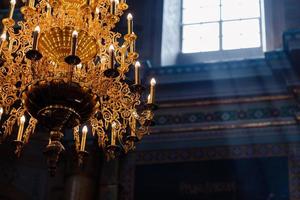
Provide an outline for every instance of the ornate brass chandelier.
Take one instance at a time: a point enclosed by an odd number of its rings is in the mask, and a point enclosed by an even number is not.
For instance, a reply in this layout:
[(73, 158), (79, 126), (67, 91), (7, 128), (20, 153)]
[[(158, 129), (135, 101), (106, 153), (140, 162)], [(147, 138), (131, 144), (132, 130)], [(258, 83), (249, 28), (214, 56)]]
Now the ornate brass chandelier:
[[(149, 98), (143, 101), (144, 88), (141, 84), (140, 75), (140, 64), (137, 60), (139, 55), (135, 50), (135, 42), (137, 37), (133, 31), (133, 18), (131, 14), (127, 15), (128, 30), (124, 37), (119, 33), (113, 30), (128, 7), (125, 0), (41, 0), (37, 2), (30, 0), (20, 9), (24, 20), (15, 23), (13, 17), (16, 1), (10, 0), (10, 11), (8, 17), (2, 20), (4, 25), (3, 32), (0, 38), (0, 95), (1, 142), (18, 129), (17, 138), (14, 142), (16, 149), (15, 153), (19, 156), (24, 146), (34, 132), (38, 123), (49, 130), (49, 142), (44, 152), (47, 156), (50, 172), (54, 174), (60, 153), (64, 150), (61, 140), (68, 129), (73, 130), (74, 142), (80, 165), (88, 154), (86, 150), (86, 140), (89, 130), (97, 139), (99, 145), (104, 151), (108, 159), (112, 159), (135, 148), (135, 143), (140, 140), (144, 135), (149, 134), (149, 126), (152, 125), (155, 94), (155, 79), (151, 79)], [(134, 81), (129, 80), (126, 75), (132, 67), (135, 72)]]

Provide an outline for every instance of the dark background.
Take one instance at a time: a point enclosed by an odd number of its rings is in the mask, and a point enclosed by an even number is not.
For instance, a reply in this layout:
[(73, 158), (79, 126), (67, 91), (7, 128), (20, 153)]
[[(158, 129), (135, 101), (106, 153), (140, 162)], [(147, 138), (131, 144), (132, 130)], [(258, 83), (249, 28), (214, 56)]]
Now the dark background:
[(285, 200), (289, 199), (288, 194), (288, 167), (287, 158), (282, 157), (280, 158), (262, 158), (252, 159), (230, 160), (207, 161), (182, 163), (137, 166), (136, 172), (135, 189), (136, 187), (135, 200), (164, 200), (168, 199), (177, 200), (248, 200)]

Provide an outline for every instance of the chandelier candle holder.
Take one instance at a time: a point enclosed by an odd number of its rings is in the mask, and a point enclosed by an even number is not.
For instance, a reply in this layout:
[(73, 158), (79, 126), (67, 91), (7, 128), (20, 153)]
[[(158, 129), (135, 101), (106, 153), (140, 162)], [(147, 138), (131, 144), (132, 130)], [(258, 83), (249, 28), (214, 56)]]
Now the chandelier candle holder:
[[(95, 0), (91, 1), (83, 0), (30, 0), (20, 9), (24, 20), (16, 23), (13, 17), (16, 1), (11, 0), (8, 17), (3, 19), (3, 32), (0, 38), (0, 102), (1, 142), (13, 134), (14, 130), (18, 128), (18, 134), (14, 143), (17, 149), (15, 153), (19, 156), (22, 150), (35, 130), (37, 123), (49, 130), (46, 136), (50, 139), (44, 153), (47, 157), (50, 173), (54, 176), (59, 156), (65, 149), (61, 142), (67, 130), (73, 130), (74, 144), (78, 159), (78, 163), (81, 167), (88, 155), (86, 146), (89, 133), (97, 138), (99, 147), (103, 149), (107, 159), (113, 159), (134, 149), (137, 142), (149, 133), (149, 129), (153, 121), (153, 111), (156, 107), (155, 102), (155, 79), (151, 80), (148, 100), (144, 98), (145, 87), (141, 85), (140, 72), (141, 64), (137, 61), (139, 56), (135, 49), (135, 44), (137, 36), (133, 31), (133, 16), (128, 13), (127, 20), (128, 30), (123, 38), (121, 33), (113, 31), (117, 24), (128, 7), (125, 0)], [(135, 80), (128, 80), (127, 75), (130, 70), (135, 71)]]

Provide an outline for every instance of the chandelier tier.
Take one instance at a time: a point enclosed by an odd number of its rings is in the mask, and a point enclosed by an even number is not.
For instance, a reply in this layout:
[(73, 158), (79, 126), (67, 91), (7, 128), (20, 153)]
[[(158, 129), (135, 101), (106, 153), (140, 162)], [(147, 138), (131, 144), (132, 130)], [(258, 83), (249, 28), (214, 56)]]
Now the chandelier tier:
[[(0, 117), (2, 125), (2, 134), (1, 141), (3, 141), (14, 132), (14, 128), (18, 130), (17, 138), (14, 142), (16, 149), (15, 153), (19, 156), (25, 144), (27, 144), (38, 123), (45, 127), (49, 130), (49, 142), (44, 152), (47, 156), (50, 172), (54, 174), (60, 153), (65, 150), (61, 140), (65, 132), (69, 129), (73, 130), (73, 136), (79, 164), (83, 164), (84, 159), (89, 154), (86, 150), (86, 139), (89, 131), (98, 139), (99, 147), (103, 149), (108, 159), (113, 159), (117, 156), (135, 149), (135, 143), (140, 140), (144, 135), (149, 134), (149, 127), (152, 123), (155, 95), (155, 79), (151, 79), (149, 98), (143, 101), (144, 88), (141, 84), (140, 75), (140, 64), (137, 60), (139, 56), (135, 49), (135, 42), (137, 37), (133, 31), (133, 16), (128, 13), (127, 20), (128, 30), (124, 37), (120, 33), (113, 31), (124, 12), (128, 7), (125, 0), (42, 0), (38, 2), (30, 0), (20, 9), (24, 19), (16, 23), (13, 18), (16, 1), (10, 0), (10, 11), (8, 17), (2, 20), (4, 25), (3, 32), (0, 38)], [(132, 67), (135, 72), (134, 80), (130, 81), (126, 75)]]

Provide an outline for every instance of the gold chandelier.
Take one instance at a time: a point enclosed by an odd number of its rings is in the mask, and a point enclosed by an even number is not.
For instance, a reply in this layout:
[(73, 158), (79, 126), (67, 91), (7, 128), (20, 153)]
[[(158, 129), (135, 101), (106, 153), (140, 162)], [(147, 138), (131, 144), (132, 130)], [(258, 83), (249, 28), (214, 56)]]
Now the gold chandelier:
[[(16, 149), (15, 153), (19, 156), (25, 144), (27, 144), (38, 123), (49, 130), (49, 142), (45, 150), (51, 174), (54, 174), (60, 153), (64, 150), (61, 140), (67, 129), (73, 130), (74, 142), (80, 166), (88, 154), (86, 150), (86, 139), (89, 131), (97, 138), (99, 147), (103, 149), (108, 159), (113, 159), (119, 155), (135, 149), (135, 143), (140, 140), (144, 135), (149, 134), (149, 127), (152, 123), (155, 97), (155, 78), (150, 81), (150, 93), (147, 99), (143, 102), (143, 93), (145, 89), (141, 84), (140, 75), (140, 64), (137, 60), (138, 54), (135, 49), (135, 42), (137, 37), (133, 31), (133, 15), (127, 14), (128, 30), (123, 38), (120, 33), (113, 31), (127, 7), (126, 0), (44, 0), (37, 2), (30, 0), (20, 9), (24, 20), (15, 23), (13, 17), (16, 1), (10, 0), (10, 11), (8, 17), (2, 20), (4, 26), (0, 41), (0, 88), (1, 92), (0, 101), (0, 117), (2, 125), (2, 141), (13, 133), (15, 128), (19, 130), (15, 141)], [(132, 67), (135, 72), (134, 81), (129, 80), (126, 75)]]

